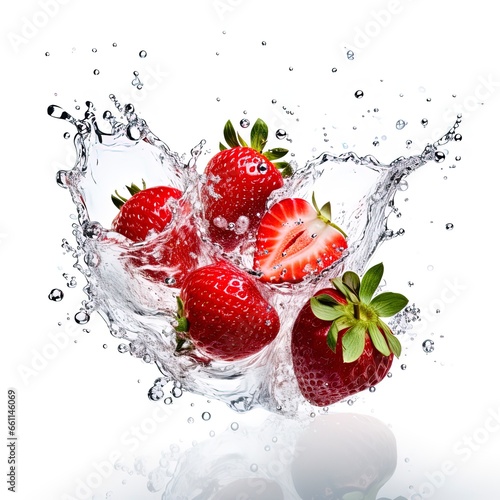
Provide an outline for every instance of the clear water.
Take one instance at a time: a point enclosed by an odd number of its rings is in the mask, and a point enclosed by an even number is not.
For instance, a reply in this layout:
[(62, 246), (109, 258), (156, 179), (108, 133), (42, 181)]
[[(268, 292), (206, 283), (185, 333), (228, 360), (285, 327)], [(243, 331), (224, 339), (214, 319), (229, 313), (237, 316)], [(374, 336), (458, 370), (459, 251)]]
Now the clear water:
[[(102, 120), (97, 120), (95, 107), (88, 101), (84, 118), (75, 118), (56, 105), (49, 106), (48, 114), (75, 125), (74, 143), (77, 159), (73, 168), (58, 172), (57, 183), (67, 189), (75, 205), (78, 221), (74, 226), (75, 247), (65, 242), (77, 260), (76, 266), (87, 280), (85, 291), (88, 298), (74, 319), (85, 324), (93, 312), (102, 316), (113, 336), (123, 340), (118, 350), (158, 366), (164, 380), (175, 383), (174, 388), (181, 392), (185, 390), (223, 401), (236, 411), (242, 412), (257, 407), (288, 416), (312, 411), (299, 392), (293, 372), (289, 347), (291, 331), (296, 314), (315, 290), (328, 285), (329, 279), (348, 269), (361, 273), (381, 243), (399, 235), (388, 228), (387, 219), (394, 210), (394, 196), (408, 188), (407, 179), (410, 174), (427, 163), (444, 161), (446, 155), (440, 148), (456, 138), (460, 115), (447, 133), (417, 155), (397, 158), (385, 165), (371, 155), (361, 156), (352, 151), (336, 155), (325, 152), (303, 166), (297, 166), (294, 175), (286, 181), (284, 187), (272, 194), (268, 205), (282, 198), (293, 196), (311, 199), (312, 192), (327, 186), (328, 199), (318, 199), (319, 205), (331, 200), (335, 222), (349, 234), (349, 248), (342, 258), (320, 276), (311, 277), (296, 285), (274, 285), (265, 288), (259, 283), (264, 294), (280, 314), (281, 330), (275, 341), (257, 354), (240, 362), (203, 364), (192, 354), (175, 355), (176, 338), (174, 329), (178, 289), (173, 270), (171, 279), (154, 283), (133, 272), (129, 263), (138, 246), (145, 245), (153, 252), (155, 245), (173, 238), (168, 231), (144, 244), (133, 244), (109, 229), (116, 212), (109, 195), (122, 186), (145, 179), (148, 186), (169, 185), (181, 189), (194, 211), (188, 218), (173, 206), (174, 216), (172, 225), (178, 228), (195, 225), (200, 239), (200, 247), (192, 258), (196, 266), (208, 264), (221, 251), (206, 238), (206, 226), (201, 216), (199, 188), (203, 180), (202, 167), (196, 165), (205, 141), (194, 146), (189, 155), (181, 156), (153, 133), (131, 104), (123, 105), (111, 94), (114, 111), (104, 111)], [(253, 239), (248, 239), (238, 250), (222, 256), (246, 271), (252, 269)], [(397, 316), (394, 328), (398, 334), (404, 334), (411, 310)], [(164, 396), (161, 387), (149, 392), (152, 399), (159, 400)], [(278, 136), (286, 132), (277, 130)]]

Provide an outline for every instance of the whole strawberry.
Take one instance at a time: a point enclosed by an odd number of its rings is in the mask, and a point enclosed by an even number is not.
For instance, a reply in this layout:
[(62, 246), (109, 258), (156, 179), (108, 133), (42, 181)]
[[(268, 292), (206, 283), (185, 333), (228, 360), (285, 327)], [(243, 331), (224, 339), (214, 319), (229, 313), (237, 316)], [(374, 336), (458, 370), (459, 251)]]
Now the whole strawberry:
[(282, 148), (276, 148), (262, 153), (267, 142), (268, 130), (267, 125), (259, 118), (251, 128), (251, 142), (250, 147), (236, 132), (231, 122), (227, 122), (224, 129), (224, 136), (229, 148), (220, 143), (220, 151), (210, 160), (205, 169), (205, 181), (201, 188), (201, 197), (204, 218), (207, 224), (208, 235), (212, 242), (220, 245), (224, 251), (228, 252), (233, 250), (254, 233), (266, 208), (266, 202), (272, 192), (283, 186), (283, 175), (290, 175), (291, 166), (286, 162), (271, 162), (282, 157), (289, 151)]
[(391, 366), (395, 354), (399, 358), (401, 351), (401, 345), (388, 326), (379, 318), (392, 316), (405, 307), (408, 301), (403, 295), (387, 292), (373, 296), (379, 285), (383, 274), (383, 264), (378, 264), (367, 271), (361, 280), (355, 272), (347, 271), (343, 276), (332, 280), (333, 288), (327, 288), (320, 291), (302, 308), (293, 326), (291, 345), (293, 365), (300, 390), (306, 400), (317, 406), (327, 406), (378, 384), (387, 374)]
[(190, 340), (200, 352), (212, 359), (230, 361), (242, 359), (258, 352), (275, 339), (279, 331), (280, 324), (277, 312), (262, 296), (252, 277), (226, 261), (221, 261), (199, 268), (189, 274), (185, 280), (178, 299), (179, 308), (177, 329), (180, 340), (179, 345), (184, 348), (182, 340)]
[[(175, 188), (167, 186), (159, 186), (148, 188), (143, 184), (143, 190), (134, 184), (126, 187), (131, 195), (128, 200), (117, 193), (112, 196), (112, 201), (120, 210), (112, 222), (111, 229), (133, 241), (142, 244), (131, 247), (123, 259), (134, 272), (138, 272), (147, 278), (154, 281), (162, 281), (171, 286), (180, 287), (185, 276), (196, 267), (199, 251), (199, 240), (195, 229), (189, 218), (190, 209), (187, 203), (181, 200), (182, 192)], [(176, 208), (181, 211), (180, 216), (173, 225), (173, 212)]]
[(316, 275), (339, 259), (347, 247), (346, 234), (332, 221), (330, 202), (319, 209), (313, 194), (312, 205), (302, 198), (287, 198), (279, 201), (273, 205), (261, 220), (258, 231), (254, 256), (254, 270), (261, 273), (260, 279), (265, 282), (278, 283), (285, 282), (296, 283), (311, 275)]

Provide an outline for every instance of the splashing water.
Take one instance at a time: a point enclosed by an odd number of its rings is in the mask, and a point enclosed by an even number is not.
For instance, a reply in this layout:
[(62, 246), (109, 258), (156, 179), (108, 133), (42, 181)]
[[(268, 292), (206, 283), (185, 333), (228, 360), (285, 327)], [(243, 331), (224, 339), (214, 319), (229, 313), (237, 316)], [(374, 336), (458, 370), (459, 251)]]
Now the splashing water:
[[(289, 416), (311, 409), (300, 394), (293, 371), (290, 350), (291, 331), (296, 314), (315, 290), (328, 285), (331, 278), (349, 269), (361, 274), (372, 255), (383, 241), (398, 235), (387, 228), (387, 222), (396, 193), (407, 189), (407, 176), (426, 163), (443, 161), (445, 154), (437, 149), (453, 139), (461, 120), (460, 115), (450, 130), (437, 141), (428, 145), (420, 155), (398, 158), (386, 166), (370, 155), (360, 156), (351, 151), (338, 155), (324, 153), (296, 170), (281, 189), (273, 192), (267, 205), (291, 196), (309, 199), (317, 185), (327, 186), (335, 220), (349, 235), (349, 248), (335, 264), (318, 276), (310, 276), (301, 283), (292, 285), (270, 285), (264, 291), (270, 303), (279, 312), (281, 327), (278, 337), (259, 353), (237, 362), (203, 362), (194, 354), (176, 354), (176, 321), (179, 269), (174, 265), (170, 268), (155, 269), (149, 262), (139, 262), (138, 253), (155, 255), (160, 245), (172, 246), (187, 245), (186, 238), (195, 227), (200, 240), (199, 247), (189, 256), (196, 267), (208, 264), (222, 252), (206, 238), (206, 226), (201, 216), (201, 205), (198, 188), (205, 178), (197, 170), (197, 161), (204, 145), (203, 140), (193, 148), (187, 162), (153, 134), (144, 120), (139, 118), (131, 104), (121, 105), (112, 94), (111, 99), (122, 118), (116, 118), (110, 110), (103, 113), (103, 124), (98, 125), (93, 104), (89, 102), (83, 119), (77, 119), (56, 105), (48, 106), (49, 115), (69, 122), (77, 128), (74, 140), (77, 156), (74, 168), (57, 173), (57, 184), (68, 189), (76, 208), (79, 223), (72, 225), (77, 244), (72, 254), (77, 258), (76, 266), (88, 281), (84, 289), (88, 298), (79, 314), (80, 319), (96, 311), (104, 319), (112, 335), (123, 340), (119, 350), (157, 365), (165, 380), (174, 382), (176, 388), (221, 400), (238, 412), (258, 407)], [(148, 186), (168, 185), (183, 191), (183, 197), (172, 205), (173, 219), (164, 232), (142, 243), (132, 243), (126, 238), (108, 229), (117, 212), (109, 198), (118, 186), (138, 181), (146, 179)], [(239, 249), (222, 256), (248, 272), (252, 269), (253, 240), (250, 236)], [(161, 272), (162, 279), (154, 282), (137, 272), (138, 263), (146, 271)], [(187, 215), (178, 208), (187, 201), (193, 212)]]

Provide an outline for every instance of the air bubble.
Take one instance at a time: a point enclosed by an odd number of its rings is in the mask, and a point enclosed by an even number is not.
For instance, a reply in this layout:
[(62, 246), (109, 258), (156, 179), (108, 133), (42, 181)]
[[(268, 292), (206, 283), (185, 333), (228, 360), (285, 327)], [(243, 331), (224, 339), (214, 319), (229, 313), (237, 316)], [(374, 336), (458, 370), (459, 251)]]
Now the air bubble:
[(423, 351), (426, 353), (430, 353), (434, 351), (434, 341), (430, 340), (432, 339), (426, 339), (422, 344)]
[(348, 60), (353, 60), (354, 58), (354, 52), (352, 50), (348, 50), (346, 54)]
[(58, 302), (62, 300), (64, 296), (64, 293), (59, 289), (54, 289), (49, 293), (48, 298), (51, 300), (55, 302)]
[(202, 418), (202, 420), (207, 421), (211, 419), (211, 414), (208, 412), (203, 412), (201, 416)]
[(334, 73), (338, 72), (337, 71), (337, 68), (335, 67), (333, 67), (331, 71)]
[(139, 53), (139, 57), (142, 58), (148, 57), (147, 56), (147, 52), (145, 50), (141, 50)]
[(47, 57), (51, 55), (50, 54), (49, 52), (45, 52), (45, 56)]
[(372, 393), (376, 391), (376, 388), (373, 386), (372, 385), (369, 389), (369, 393), (370, 392)]
[(181, 388), (179, 387), (173, 387), (171, 391), (172, 396), (176, 398), (180, 398), (182, 396), (183, 392)]
[(158, 386), (154, 386), (148, 390), (148, 398), (152, 401), (158, 401), (163, 398), (164, 394), (162, 389)]
[(189, 417), (187, 420), (188, 423), (190, 424), (194, 423), (194, 419), (193, 417)]
[(231, 430), (236, 431), (239, 429), (239, 424), (236, 422), (232, 422), (230, 426)]
[(426, 127), (428, 124), (428, 120), (424, 118), (424, 119), (421, 120), (421, 123), (423, 127)]
[(74, 318), (76, 323), (79, 324), (87, 324), (90, 319), (90, 317), (87, 312), (86, 312), (82, 310), (75, 314)]
[(396, 122), (396, 128), (397, 130), (401, 130), (405, 127), (407, 123), (404, 120), (400, 119)]
[(406, 370), (407, 366), (406, 364), (402, 364), (401, 367), (402, 370)]
[(129, 351), (129, 346), (127, 344), (123, 343), (118, 345), (117, 349), (119, 353), (125, 353)]
[(95, 53), (97, 52), (97, 48), (92, 48), (92, 52)]
[(263, 41), (261, 42), (262, 46), (266, 46), (267, 44), (267, 42), (265, 41)]
[(173, 401), (171, 397), (167, 397), (164, 401), (164, 404), (169, 405), (170, 405), (174, 402)]
[(358, 98), (358, 99), (363, 97), (364, 96), (364, 92), (361, 90), (357, 90), (354, 94), (355, 97)]
[(275, 134), (275, 135), (277, 139), (282, 140), (286, 138), (287, 137), (287, 133), (286, 131), (282, 129), (278, 129)]
[(65, 140), (66, 139), (68, 139), (72, 136), (71, 135), (69, 132), (65, 132), (63, 136)]
[(437, 163), (441, 163), (445, 160), (446, 156), (445, 153), (444, 153), (440, 151), (436, 151), (434, 157), (434, 158)]
[(100, 73), (99, 69), (94, 69), (93, 74), (95, 75), (99, 75)]

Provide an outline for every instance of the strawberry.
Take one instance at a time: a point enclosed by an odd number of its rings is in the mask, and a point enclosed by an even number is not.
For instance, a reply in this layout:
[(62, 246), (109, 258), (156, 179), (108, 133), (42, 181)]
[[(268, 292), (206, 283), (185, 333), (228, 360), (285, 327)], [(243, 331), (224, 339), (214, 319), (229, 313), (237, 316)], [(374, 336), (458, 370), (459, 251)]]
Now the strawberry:
[(266, 208), (266, 202), (270, 194), (284, 184), (283, 177), (290, 174), (291, 166), (286, 162), (271, 163), (274, 160), (283, 157), (288, 151), (282, 148), (275, 148), (263, 153), (263, 149), (267, 142), (268, 130), (267, 125), (259, 118), (251, 129), (251, 147), (235, 131), (230, 121), (225, 124), (224, 135), (229, 149), (221, 143), (219, 152), (210, 160), (205, 169), (205, 181), (201, 188), (201, 199), (203, 207), (203, 215), (207, 225), (208, 236), (226, 252), (232, 251), (252, 236)]
[(379, 318), (392, 316), (404, 308), (409, 301), (403, 295), (387, 292), (372, 297), (380, 283), (383, 273), (383, 264), (378, 264), (367, 271), (362, 280), (352, 271), (345, 272), (343, 276), (332, 280), (333, 288), (327, 288), (320, 291), (302, 308), (293, 326), (291, 346), (293, 364), (299, 387), (304, 397), (312, 404), (318, 406), (327, 406), (378, 384), (388, 373), (395, 355), (399, 357), (401, 350), (400, 342), (393, 334), (388, 326)]
[(195, 347), (211, 359), (230, 361), (238, 360), (259, 352), (275, 338), (280, 328), (278, 313), (262, 296), (253, 278), (226, 261), (219, 261), (207, 266), (200, 267), (188, 275), (180, 291), (178, 302), (179, 306), (177, 331), (180, 337), (179, 348), (183, 348), (184, 340), (190, 340)]
[(171, 227), (173, 212), (178, 206), (185, 217), (189, 212), (189, 205), (181, 200), (182, 192), (176, 188), (165, 186), (146, 188), (144, 182), (142, 190), (134, 184), (126, 187), (132, 196), (128, 200), (117, 193), (112, 196), (112, 201), (120, 210), (112, 223), (111, 229), (133, 241), (143, 244), (132, 246), (124, 259), (134, 271), (138, 270), (145, 277), (154, 281), (164, 281), (168, 284), (179, 288), (185, 275), (196, 267), (196, 263), (199, 246), (198, 237), (193, 225), (186, 221), (182, 221)]
[(299, 198), (287, 198), (275, 203), (263, 217), (258, 230), (254, 260), (254, 270), (261, 273), (260, 279), (265, 282), (277, 283), (286, 282), (295, 283), (302, 280), (309, 275), (316, 275), (339, 259), (347, 247), (346, 234), (336, 225), (331, 220), (331, 210), (329, 202), (318, 210), (313, 194), (313, 206), (303, 199)]

